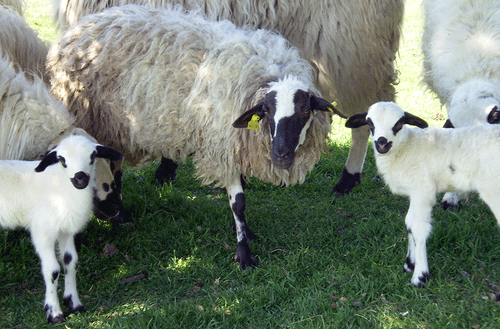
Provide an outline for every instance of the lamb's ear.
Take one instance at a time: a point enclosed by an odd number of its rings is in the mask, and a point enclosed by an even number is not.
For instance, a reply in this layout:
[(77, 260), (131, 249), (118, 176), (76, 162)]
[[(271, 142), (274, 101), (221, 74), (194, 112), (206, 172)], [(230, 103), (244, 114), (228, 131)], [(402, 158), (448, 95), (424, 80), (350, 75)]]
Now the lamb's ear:
[(233, 127), (238, 128), (248, 128), (248, 124), (254, 117), (252, 116), (257, 115), (259, 118), (256, 120), (260, 121), (260, 120), (264, 115), (263, 106), (264, 102), (261, 102), (256, 105), (242, 114), (242, 115), (233, 122)]
[(313, 110), (328, 111), (338, 115), (342, 118), (347, 119), (347, 118), (344, 114), (337, 110), (333, 104), (322, 98), (314, 95), (311, 95), (310, 100), (311, 107)]
[(365, 113), (357, 114), (353, 115), (346, 121), (345, 126), (348, 128), (358, 128), (367, 124), (367, 119), (366, 121), (367, 113), (366, 111)]
[(96, 148), (96, 157), (110, 159), (108, 160), (114, 161), (118, 161), (122, 159), (122, 154), (118, 151), (110, 147), (103, 146), (101, 145), (97, 145)]
[(53, 152), (48, 153), (41, 161), (35, 169), (35, 172), (42, 172), (49, 166), (55, 164), (59, 162), (56, 151), (51, 151)]
[(444, 128), (454, 128), (454, 127), (450, 119), (447, 119), (443, 127)]
[(493, 106), (487, 118), (487, 122), (490, 124), (499, 124), (500, 122), (500, 111), (498, 107), (497, 106)]
[(426, 121), (414, 115), (407, 112), (405, 112), (404, 119), (404, 123), (410, 125), (416, 126), (423, 129), (428, 127), (428, 125)]

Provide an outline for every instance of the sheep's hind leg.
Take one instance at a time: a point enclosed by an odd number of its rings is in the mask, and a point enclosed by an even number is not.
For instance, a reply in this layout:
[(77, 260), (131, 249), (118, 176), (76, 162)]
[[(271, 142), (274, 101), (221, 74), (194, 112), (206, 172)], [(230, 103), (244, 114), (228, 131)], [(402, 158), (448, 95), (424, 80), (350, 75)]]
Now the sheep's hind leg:
[(78, 265), (78, 257), (75, 246), (74, 239), (74, 235), (69, 234), (65, 234), (60, 236), (58, 240), (59, 244), (60, 256), (65, 275), (65, 285), (63, 297), (63, 301), (69, 313), (83, 312), (85, 309), (79, 298), (77, 291), (76, 276)]
[(410, 207), (406, 216), (405, 220), (408, 232), (409, 246), (408, 254), (404, 268), (405, 271), (413, 271), (413, 275), (410, 282), (415, 286), (419, 287), (423, 287), (430, 276), (427, 257), (426, 246), (426, 242), (431, 232), (432, 227), (431, 224), (432, 217), (431, 219), (432, 206), (435, 200), (431, 200), (415, 198), (410, 198)]
[(234, 179), (232, 184), (226, 188), (228, 193), (229, 202), (233, 213), (233, 223), (237, 238), (237, 244), (236, 253), (234, 258), (240, 265), (243, 270), (249, 266), (254, 267), (258, 265), (258, 260), (251, 252), (248, 244), (248, 240), (252, 240), (256, 238), (252, 231), (247, 227), (244, 214), (246, 203), (243, 191), (243, 185), (239, 177)]
[(167, 181), (174, 181), (176, 178), (176, 169), (178, 168), (178, 164), (172, 160), (164, 157), (161, 158), (161, 162), (160, 164), (156, 170), (155, 175), (155, 183), (158, 184), (162, 184), (166, 182)]
[(332, 192), (336, 195), (344, 195), (349, 193), (353, 188), (361, 183), (360, 174), (362, 170), (366, 154), (368, 144), (369, 130), (365, 127), (354, 129), (352, 129), (352, 141), (347, 161), (341, 177), (334, 187)]
[(461, 196), (459, 193), (455, 192), (447, 192), (443, 197), (442, 201), (441, 202), (441, 207), (446, 210), (454, 211), (459, 209), (461, 204), (460, 200)]
[[(46, 289), (44, 309), (48, 323), (59, 323), (64, 321), (64, 317), (59, 304), (59, 300), (57, 296), (57, 285), (60, 271), (60, 267), (55, 254), (55, 239), (45, 235), (32, 233), (32, 240), (41, 262), (41, 267)], [(33, 232), (44, 232), (41, 229), (33, 228)]]

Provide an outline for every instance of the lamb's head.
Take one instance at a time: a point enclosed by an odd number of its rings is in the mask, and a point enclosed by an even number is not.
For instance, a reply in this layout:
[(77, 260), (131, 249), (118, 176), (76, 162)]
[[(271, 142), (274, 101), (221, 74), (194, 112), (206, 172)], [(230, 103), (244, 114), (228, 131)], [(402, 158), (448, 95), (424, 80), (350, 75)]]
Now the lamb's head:
[[(263, 100), (253, 107), (242, 114), (233, 124), (234, 127), (241, 128), (256, 129), (259, 121), (265, 116), (269, 125), (272, 143), (271, 156), (272, 161), (275, 166), (282, 169), (288, 169), (293, 163), (295, 155), (295, 151), (304, 143), (307, 131), (311, 124), (314, 111), (330, 111), (344, 118), (347, 118), (341, 113), (328, 101), (316, 95), (310, 91), (306, 84), (294, 77), (288, 77), (271, 84)], [(251, 128), (254, 124), (256, 128)]]
[(115, 161), (119, 161), (122, 157), (121, 153), (111, 148), (94, 143), (85, 137), (80, 135), (71, 135), (61, 141), (56, 148), (51, 151), (43, 158), (35, 169), (36, 172), (43, 172), (49, 167), (55, 165), (60, 165), (63, 171), (76, 189), (85, 189), (89, 184), (91, 178), (94, 174), (95, 168), (94, 164), (96, 157), (101, 158), (106, 158)]
[(378, 154), (385, 154), (389, 152), (394, 145), (398, 145), (398, 139), (405, 132), (402, 132), (406, 124), (416, 126), (425, 129), (428, 125), (424, 120), (404, 111), (396, 104), (392, 102), (379, 102), (371, 106), (366, 113), (359, 114), (355, 114), (348, 119), (345, 125), (349, 128), (358, 128), (367, 124), (370, 129), (372, 141), (375, 149)]
[(483, 79), (472, 79), (462, 84), (456, 89), (451, 98), (448, 111), (448, 119), (445, 126), (450, 128), (486, 124), (500, 124), (500, 86), (490, 81)]

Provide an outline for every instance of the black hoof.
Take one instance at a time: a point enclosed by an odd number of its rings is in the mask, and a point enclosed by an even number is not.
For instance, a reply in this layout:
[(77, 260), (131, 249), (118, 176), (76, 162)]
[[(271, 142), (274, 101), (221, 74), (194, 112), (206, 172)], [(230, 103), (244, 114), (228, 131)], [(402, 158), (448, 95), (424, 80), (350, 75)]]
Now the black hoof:
[(334, 187), (333, 190), (333, 194), (336, 195), (345, 195), (349, 193), (353, 188), (361, 183), (360, 177), (360, 173), (351, 174), (346, 170), (348, 169), (344, 168), (343, 173), (340, 179)]

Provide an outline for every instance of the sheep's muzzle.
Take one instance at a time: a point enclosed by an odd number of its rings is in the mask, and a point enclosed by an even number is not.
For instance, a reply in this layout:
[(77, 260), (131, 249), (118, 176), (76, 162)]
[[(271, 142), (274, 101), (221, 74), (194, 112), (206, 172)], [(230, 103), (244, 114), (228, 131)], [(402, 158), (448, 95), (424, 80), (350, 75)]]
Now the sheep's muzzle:
[(374, 143), (376, 149), (378, 153), (383, 154), (387, 153), (390, 150), (392, 146), (392, 141), (390, 142), (384, 137), (379, 137)]
[(87, 187), (89, 183), (90, 179), (89, 175), (85, 173), (80, 171), (81, 172), (76, 173), (74, 177), (70, 179), (74, 187), (78, 189), (83, 189)]

